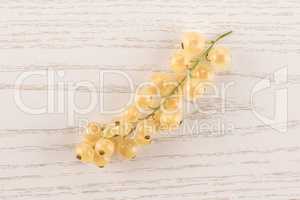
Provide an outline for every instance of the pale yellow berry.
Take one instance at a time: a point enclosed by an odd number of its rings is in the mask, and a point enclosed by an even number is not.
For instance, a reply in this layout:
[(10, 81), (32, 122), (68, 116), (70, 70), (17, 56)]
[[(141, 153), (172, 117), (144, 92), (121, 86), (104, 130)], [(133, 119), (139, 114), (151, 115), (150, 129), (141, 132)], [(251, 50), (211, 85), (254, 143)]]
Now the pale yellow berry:
[(118, 124), (113, 128), (113, 132), (115, 132), (114, 136), (115, 135), (121, 136), (125, 136), (127, 135), (131, 132), (134, 127), (134, 125), (133, 124), (129, 122), (124, 119), (122, 120), (120, 120)]
[(106, 125), (104, 131), (103, 129), (103, 134), (102, 134), (104, 138), (111, 138), (117, 135), (119, 135), (120, 132), (118, 127), (117, 126), (115, 122), (111, 122), (113, 123), (110, 123)]
[(146, 145), (151, 143), (152, 139), (152, 135), (144, 132), (136, 132), (134, 139), (137, 145)]
[(182, 41), (184, 49), (195, 50), (204, 50), (206, 44), (206, 40), (204, 36), (196, 32), (188, 32), (184, 33)]
[(216, 67), (216, 70), (226, 70), (229, 65), (230, 65), (231, 59), (230, 53), (228, 49), (224, 47), (214, 47), (209, 53), (207, 58), (210, 62), (212, 65)]
[(212, 66), (209, 65), (204, 63), (199, 64), (194, 70), (192, 70), (191, 76), (192, 74), (192, 78), (198, 79), (204, 81), (209, 81), (213, 79), (214, 77), (214, 72)]
[(171, 68), (174, 72), (178, 74), (182, 74), (186, 72), (187, 68), (188, 68), (187, 63), (185, 59), (185, 55), (183, 50), (180, 50), (178, 51), (172, 56), (171, 61)]
[(94, 158), (95, 151), (94, 151), (93, 147), (88, 144), (84, 143), (82, 143), (76, 146), (76, 158), (82, 161), (83, 162), (92, 162)]
[[(170, 81), (176, 81), (177, 75), (178, 74), (170, 73), (156, 72), (158, 73), (154, 73), (151, 77), (151, 80), (155, 86), (159, 88), (159, 87), (163, 82)], [(180, 76), (182, 76), (181, 74)]]
[(167, 96), (171, 95), (171, 93), (176, 94), (176, 93), (180, 93), (180, 88), (176, 89), (180, 82), (180, 81), (184, 79), (185, 75), (181, 74), (166, 74), (163, 76), (154, 76), (153, 75), (152, 80), (157, 87), (159, 88), (160, 96), (164, 97)]
[(179, 111), (178, 112), (170, 114), (170, 113), (161, 112), (160, 115), (160, 129), (163, 130), (173, 130), (178, 128), (182, 122), (182, 113), (183, 112)]
[(158, 88), (153, 84), (148, 84), (144, 85), (139, 88), (138, 87), (137, 93), (135, 99), (136, 105), (139, 112), (146, 112), (155, 108), (159, 106), (161, 98), (159, 94), (159, 88)]
[(203, 81), (202, 83), (202, 81), (198, 79), (191, 78), (189, 79), (188, 79), (184, 87), (184, 95), (186, 99), (186, 100), (191, 101), (196, 101), (199, 97), (203, 95), (204, 91)]
[(88, 134), (99, 134), (100, 136), (101, 130), (102, 132), (101, 125), (99, 123), (95, 122), (90, 122), (87, 126), (87, 130)]
[(176, 91), (177, 93), (176, 88), (178, 86), (178, 82), (176, 81), (166, 81), (164, 82), (163, 82), (160, 88), (160, 92), (161, 96), (165, 97), (170, 95), (175, 94)]
[(181, 94), (181, 88), (178, 88), (178, 89), (174, 91), (174, 90), (178, 85), (180, 82), (184, 80), (185, 76), (185, 74), (164, 73), (163, 73), (155, 73), (151, 78), (152, 82), (156, 85), (157, 88), (159, 88), (160, 96), (165, 97), (165, 96), (169, 96), (171, 92), (174, 92), (174, 94)]
[(102, 128), (100, 124), (96, 122), (90, 122), (87, 126), (86, 130), (86, 134), (84, 136), (84, 140), (83, 138), (84, 143), (86, 143), (92, 146), (94, 146), (97, 141), (101, 136), (102, 132)]
[(96, 153), (93, 161), (95, 165), (101, 168), (105, 167), (110, 161), (110, 157), (108, 156), (101, 156), (97, 154)]
[(114, 126), (115, 128), (115, 123), (109, 123), (111, 124), (107, 124), (104, 129), (103, 132), (103, 137), (108, 138), (114, 137), (115, 136), (115, 132), (113, 130)]
[(153, 136), (156, 132), (158, 127), (156, 125), (155, 121), (152, 119), (148, 119), (140, 122), (137, 126), (134, 139), (135, 139), (135, 142), (139, 145), (143, 145), (150, 144), (152, 140)]
[(198, 57), (199, 58), (201, 54), (201, 51), (197, 50), (187, 49), (185, 50), (184, 51), (185, 63), (187, 67), (187, 68), (191, 68), (196, 61)]
[(171, 68), (174, 73), (181, 75), (185, 75), (187, 71), (187, 69), (191, 68), (191, 67), (196, 60), (201, 55), (201, 51), (198, 49), (186, 49), (182, 50), (178, 50), (173, 56), (171, 60)]
[(176, 95), (172, 95), (174, 96), (167, 97), (164, 101), (161, 107), (161, 109), (163, 112), (172, 113), (179, 111), (181, 109), (182, 103), (181, 97)]
[(137, 150), (137, 146), (136, 142), (132, 139), (127, 139), (129, 138), (123, 139), (123, 138), (118, 140), (117, 145), (118, 153), (124, 157), (124, 158), (128, 159), (132, 159), (136, 157)]
[(100, 134), (93, 134), (87, 133), (89, 134), (85, 134), (84, 137), (83, 142), (89, 144), (91, 146), (95, 146), (96, 143), (100, 138), (101, 137)]
[(168, 73), (156, 72), (158, 73), (153, 73), (151, 76), (151, 81), (157, 86), (159, 86), (164, 80), (169, 79), (169, 78), (171, 75), (172, 74)]
[(148, 112), (154, 108), (156, 107), (152, 107), (150, 106), (151, 104), (151, 97), (147, 96), (147, 97), (141, 95), (137, 95), (136, 98), (136, 104), (139, 110), (139, 112), (143, 113), (143, 114)]
[(100, 138), (97, 142), (95, 146), (95, 149), (96, 153), (100, 156), (107, 156), (109, 157), (113, 155), (115, 149), (115, 145), (111, 140), (103, 138)]
[(112, 122), (114, 123), (107, 124), (103, 132), (103, 137), (107, 138), (111, 138), (115, 136), (124, 136), (126, 135), (132, 130), (133, 126), (134, 125), (129, 122), (123, 120), (123, 119), (118, 121)]

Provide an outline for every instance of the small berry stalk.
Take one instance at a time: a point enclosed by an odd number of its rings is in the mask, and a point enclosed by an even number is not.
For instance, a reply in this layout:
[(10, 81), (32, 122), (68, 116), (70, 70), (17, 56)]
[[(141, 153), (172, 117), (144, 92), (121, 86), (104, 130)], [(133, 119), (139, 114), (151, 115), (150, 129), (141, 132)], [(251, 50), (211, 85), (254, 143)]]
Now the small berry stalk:
[(204, 83), (213, 80), (215, 72), (227, 70), (231, 60), (228, 48), (215, 46), (220, 40), (232, 33), (231, 31), (217, 37), (215, 40), (209, 41), (199, 33), (193, 32), (188, 32), (184, 34), (181, 44), (181, 49), (175, 52), (171, 59), (171, 72), (167, 73), (156, 73), (151, 76), (151, 81), (143, 84), (139, 86), (136, 92), (134, 104), (127, 108), (125, 112), (112, 122), (107, 124), (103, 124), (96, 122), (92, 122), (88, 124), (84, 137), (83, 142), (76, 147), (76, 157), (83, 162), (88, 163), (93, 163), (99, 167), (105, 167), (110, 161), (112, 156), (116, 153), (127, 159), (132, 159), (136, 157), (137, 150), (141, 146), (150, 144), (152, 140), (159, 132), (177, 129), (182, 123), (183, 117), (182, 104), (184, 100), (191, 101), (195, 101), (203, 95)]

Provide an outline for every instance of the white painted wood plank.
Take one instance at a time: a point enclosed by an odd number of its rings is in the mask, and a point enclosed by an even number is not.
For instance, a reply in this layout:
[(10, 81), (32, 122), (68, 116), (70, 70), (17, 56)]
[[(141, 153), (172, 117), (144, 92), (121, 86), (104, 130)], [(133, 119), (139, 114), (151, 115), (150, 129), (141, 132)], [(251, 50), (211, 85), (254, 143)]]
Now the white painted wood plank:
[[(0, 190), (0, 199), (56, 199), (99, 199), (103, 200), (154, 199), (194, 200), (198, 199), (217, 200), (251, 199), (275, 200), (300, 199), (300, 147), (299, 143), (300, 119), (299, 94), (300, 72), (299, 68), (300, 40), (300, 4), (298, 0), (254, 0), (246, 1), (228, 0), (222, 1), (186, 0), (182, 1), (162, 0), (134, 0), (126, 1), (90, 0), (86, 1), (72, 0), (51, 0), (47, 1), (25, 0), (3, 0), (0, 4), (0, 108)], [(115, 158), (110, 166), (104, 169), (82, 164), (75, 160), (73, 152), (74, 145), (81, 139), (79, 124), (70, 125), (67, 120), (68, 112), (37, 115), (28, 114), (19, 109), (14, 100), (15, 92), (21, 92), (27, 106), (42, 106), (46, 104), (49, 91), (58, 92), (58, 82), (48, 82), (45, 76), (27, 78), (21, 86), (16, 84), (16, 80), (24, 73), (55, 71), (65, 72), (63, 79), (68, 85), (88, 80), (95, 85), (95, 92), (105, 95), (108, 101), (107, 107), (115, 107), (128, 100), (131, 91), (119, 77), (109, 77), (105, 82), (104, 89), (100, 87), (98, 74), (106, 70), (119, 70), (133, 78), (135, 84), (145, 81), (153, 71), (167, 71), (170, 56), (178, 46), (182, 32), (193, 29), (198, 30), (210, 37), (228, 30), (233, 30), (234, 34), (222, 43), (232, 48), (233, 60), (232, 72), (217, 75), (217, 85), (234, 81), (234, 85), (227, 91), (225, 111), (220, 108), (222, 99), (218, 97), (201, 100), (200, 105), (207, 110), (216, 112), (212, 114), (199, 113), (188, 116), (184, 127), (198, 124), (202, 129), (194, 130), (186, 129), (162, 135), (155, 140), (154, 144), (142, 149), (137, 159), (130, 162)], [(282, 134), (271, 128), (255, 117), (250, 100), (251, 91), (256, 84), (267, 76), (274, 82), (273, 72), (284, 67), (288, 67), (288, 82), (278, 88), (288, 88), (288, 131)], [(274, 96), (277, 86), (256, 95), (254, 108), (264, 116), (271, 116), (274, 111)], [(76, 119), (109, 119), (112, 115), (104, 115), (94, 109), (89, 113), (70, 115)], [(84, 88), (77, 91), (76, 102), (82, 106), (87, 105), (90, 93)], [(68, 99), (57, 101), (66, 104), (70, 103)], [(64, 88), (63, 92), (70, 92), (73, 88)]]

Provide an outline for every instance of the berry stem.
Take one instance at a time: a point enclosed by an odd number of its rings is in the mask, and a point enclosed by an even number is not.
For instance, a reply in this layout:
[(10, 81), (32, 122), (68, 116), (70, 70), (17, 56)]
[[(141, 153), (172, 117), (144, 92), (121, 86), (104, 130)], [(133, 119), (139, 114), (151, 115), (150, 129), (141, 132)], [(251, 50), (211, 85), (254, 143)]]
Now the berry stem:
[(217, 42), (229, 35), (234, 31), (230, 31), (228, 32), (227, 32), (219, 36), (214, 40), (210, 41), (211, 42), (209, 47), (201, 54), (192, 66), (191, 69), (191, 71), (193, 71), (202, 59), (204, 57), (206, 60), (207, 58), (207, 57), (212, 48), (214, 47)]

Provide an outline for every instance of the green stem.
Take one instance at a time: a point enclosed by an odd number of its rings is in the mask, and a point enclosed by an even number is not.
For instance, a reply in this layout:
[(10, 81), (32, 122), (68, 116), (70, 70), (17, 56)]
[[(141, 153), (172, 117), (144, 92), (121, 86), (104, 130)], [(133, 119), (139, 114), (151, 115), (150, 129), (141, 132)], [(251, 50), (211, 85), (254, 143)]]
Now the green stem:
[(217, 42), (224, 38), (232, 33), (232, 31), (228, 31), (230, 32), (227, 32), (219, 36), (213, 41), (212, 42), (212, 43), (208, 49), (206, 51), (204, 55), (205, 55), (206, 58), (207, 56), (210, 51), (215, 45)]
[(224, 38), (232, 33), (232, 31), (228, 31), (230, 32), (227, 32), (217, 37), (215, 40), (211, 41), (211, 43), (209, 47), (201, 54), (193, 65), (192, 64), (191, 70), (194, 70), (199, 63), (203, 58), (203, 56), (206, 60), (207, 58), (207, 57), (212, 48), (214, 47), (217, 42)]

